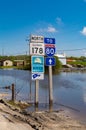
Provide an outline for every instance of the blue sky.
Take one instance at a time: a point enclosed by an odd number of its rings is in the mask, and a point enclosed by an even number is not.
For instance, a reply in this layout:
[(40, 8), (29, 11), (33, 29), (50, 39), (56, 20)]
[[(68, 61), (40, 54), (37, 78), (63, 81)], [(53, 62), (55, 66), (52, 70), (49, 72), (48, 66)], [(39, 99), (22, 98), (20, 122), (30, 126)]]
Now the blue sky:
[(42, 35), (45, 37), (54, 37), (56, 40), (56, 48), (58, 53), (62, 53), (65, 52), (67, 56), (86, 56), (86, 0), (0, 0), (0, 55), (4, 54), (5, 55), (25, 54), (29, 50), (28, 41), (26, 41), (30, 34)]

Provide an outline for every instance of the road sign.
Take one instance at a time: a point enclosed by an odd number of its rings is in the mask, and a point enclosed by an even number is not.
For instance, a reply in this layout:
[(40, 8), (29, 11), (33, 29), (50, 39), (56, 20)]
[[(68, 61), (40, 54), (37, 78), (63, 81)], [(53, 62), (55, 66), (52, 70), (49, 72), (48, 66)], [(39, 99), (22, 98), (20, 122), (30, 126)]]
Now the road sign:
[(50, 47), (55, 48), (55, 44), (45, 44), (45, 47)]
[(44, 38), (44, 43), (47, 44), (55, 44), (55, 38)]
[(44, 56), (33, 56), (31, 57), (31, 61), (32, 67), (31, 65), (32, 69), (32, 73), (40, 72), (38, 73), (44, 73)]
[(44, 37), (42, 36), (35, 35), (31, 35), (30, 38), (30, 42), (35, 43), (44, 43)]
[(45, 55), (45, 50), (44, 43), (30, 43), (30, 55)]
[(53, 56), (55, 53), (55, 48), (49, 47), (45, 47), (45, 54), (48, 56)]
[(35, 79), (43, 80), (44, 78), (44, 73), (32, 73), (32, 80), (37, 80)]
[(55, 66), (56, 62), (56, 59), (53, 57), (47, 57), (46, 56), (45, 61), (46, 66), (51, 66), (49, 65), (54, 66)]

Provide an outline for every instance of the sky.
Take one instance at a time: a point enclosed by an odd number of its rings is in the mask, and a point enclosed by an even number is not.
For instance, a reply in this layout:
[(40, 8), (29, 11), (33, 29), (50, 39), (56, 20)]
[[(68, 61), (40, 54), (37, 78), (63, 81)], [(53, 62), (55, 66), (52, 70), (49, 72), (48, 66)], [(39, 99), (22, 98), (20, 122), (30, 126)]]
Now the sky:
[(29, 49), (29, 41), (28, 41), (30, 34), (39, 35), (43, 35), (44, 37), (55, 38), (56, 40), (56, 52), (59, 53), (64, 53), (68, 56), (86, 56), (86, 0), (0, 0), (0, 55), (11, 55), (24, 54), (28, 53)]

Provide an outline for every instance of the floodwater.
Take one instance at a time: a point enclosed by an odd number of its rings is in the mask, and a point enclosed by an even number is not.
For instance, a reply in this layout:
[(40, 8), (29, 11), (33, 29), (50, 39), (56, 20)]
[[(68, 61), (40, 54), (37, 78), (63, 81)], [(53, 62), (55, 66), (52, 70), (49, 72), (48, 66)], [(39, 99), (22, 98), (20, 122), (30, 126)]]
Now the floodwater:
[[(81, 120), (85, 122), (86, 122), (86, 73), (78, 72), (61, 72), (61, 73), (57, 75), (53, 75), (53, 108), (54, 110), (61, 109), (66, 109), (70, 111), (75, 117), (76, 118)], [(19, 100), (24, 100), (30, 102), (34, 102), (35, 100), (35, 81), (32, 81), (31, 78), (31, 73), (28, 71), (18, 70), (14, 70), (8, 69), (10, 70), (0, 70), (0, 93), (4, 93), (2, 92), (9, 94), (7, 98), (11, 99), (11, 90), (4, 89), (5, 86), (11, 86), (13, 82), (15, 84), (16, 94), (16, 99)], [(44, 78), (44, 80), (40, 80), (39, 83), (39, 106), (38, 110), (39, 109), (45, 110), (48, 109), (49, 96), (48, 81), (48, 75), (45, 75)], [(32, 106), (31, 110), (33, 109), (34, 111), (34, 106)], [(27, 109), (30, 110), (30, 109), (31, 108)]]

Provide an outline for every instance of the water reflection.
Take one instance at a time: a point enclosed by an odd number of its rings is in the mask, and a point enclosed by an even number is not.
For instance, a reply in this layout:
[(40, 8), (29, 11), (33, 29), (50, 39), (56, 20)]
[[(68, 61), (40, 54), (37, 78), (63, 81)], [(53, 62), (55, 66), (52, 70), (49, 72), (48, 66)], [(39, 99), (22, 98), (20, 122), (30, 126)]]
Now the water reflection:
[[(62, 108), (67, 109), (67, 108), (73, 111), (73, 113), (77, 113), (77, 115), (85, 119), (86, 119), (86, 83), (86, 73), (77, 72), (65, 73), (67, 72), (63, 72), (57, 75), (53, 75), (53, 90), (54, 102), (53, 106), (49, 106), (49, 98), (48, 81), (48, 75), (45, 75), (45, 79), (40, 81), (39, 86), (39, 105), (37, 109), (46, 110), (50, 108), (52, 110), (51, 108), (55, 109)], [(35, 97), (34, 98), (35, 92), (35, 81), (31, 81), (31, 74), (29, 71), (15, 70), (0, 70), (0, 87), (2, 87), (6, 85), (10, 85), (10, 84), (14, 83), (16, 88), (16, 96), (17, 100), (23, 100), (34, 103)], [(6, 91), (7, 93), (7, 90), (0, 89), (0, 92)], [(34, 110), (34, 105), (32, 105), (32, 108), (29, 109)], [(12, 91), (8, 91), (9, 95), (11, 92)]]

